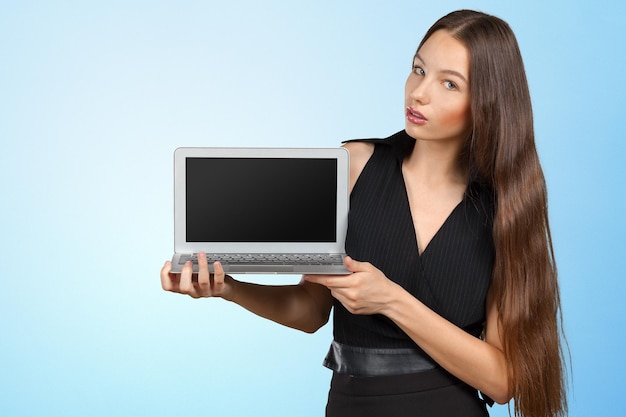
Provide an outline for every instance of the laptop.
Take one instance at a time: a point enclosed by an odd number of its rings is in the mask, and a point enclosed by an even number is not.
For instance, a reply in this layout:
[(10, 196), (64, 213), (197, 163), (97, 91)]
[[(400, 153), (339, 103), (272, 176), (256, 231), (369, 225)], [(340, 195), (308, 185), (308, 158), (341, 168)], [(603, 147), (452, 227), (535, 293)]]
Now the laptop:
[(177, 148), (174, 153), (174, 253), (171, 272), (178, 273), (187, 261), (192, 261), (197, 272), (197, 252), (206, 251), (210, 272), (214, 261), (221, 261), (226, 274), (349, 274), (343, 263), (349, 203), (349, 155), (345, 148), (196, 148)]

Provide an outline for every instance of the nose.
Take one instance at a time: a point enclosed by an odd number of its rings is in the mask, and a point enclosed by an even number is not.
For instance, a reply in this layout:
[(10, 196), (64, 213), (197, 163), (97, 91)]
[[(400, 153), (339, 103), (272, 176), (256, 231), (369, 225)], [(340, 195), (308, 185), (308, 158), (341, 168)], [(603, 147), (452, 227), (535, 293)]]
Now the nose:
[(426, 77), (413, 75), (409, 79), (407, 83), (407, 87), (408, 93), (411, 99), (422, 104), (427, 104), (430, 98), (430, 84)]

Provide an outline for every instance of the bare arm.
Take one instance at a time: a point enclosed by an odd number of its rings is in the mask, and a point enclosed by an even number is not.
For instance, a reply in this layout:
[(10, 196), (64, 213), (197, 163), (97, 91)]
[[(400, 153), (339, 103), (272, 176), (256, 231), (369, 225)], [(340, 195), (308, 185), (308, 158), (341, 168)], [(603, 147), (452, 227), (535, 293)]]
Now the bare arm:
[(389, 317), (397, 324), (427, 353), (445, 369), (462, 380), (490, 397), (495, 401), (502, 404), (507, 403), (511, 397), (508, 385), (508, 369), (498, 329), (498, 312), (493, 301), (488, 296), (487, 309), (486, 336), (484, 341), (467, 333), (434, 312), (401, 288), (393, 290), (397, 294), (394, 302), (390, 302), (383, 313)]
[(226, 277), (232, 281), (231, 285), (233, 289), (228, 297), (223, 298), (235, 303), (260, 316), (286, 326), (309, 333), (313, 333), (327, 323), (332, 305), (332, 298), (329, 291), (325, 287), (306, 282), (301, 282), (297, 285), (279, 286), (270, 286), (236, 281), (232, 278)]
[(255, 314), (286, 326), (311, 333), (315, 331), (327, 323), (332, 305), (332, 298), (329, 290), (322, 286), (304, 281), (296, 285), (274, 286), (252, 284), (238, 281), (224, 274), (223, 268), (219, 262), (214, 263), (215, 273), (210, 275), (205, 255), (201, 252), (198, 256), (199, 271), (196, 277), (192, 272), (191, 262), (185, 265), (181, 274), (171, 274), (171, 262), (166, 262), (161, 271), (161, 282), (164, 290), (188, 295), (194, 298), (211, 297), (219, 297), (237, 304), (245, 308)]
[(305, 276), (306, 280), (324, 285), (331, 290), (331, 294), (336, 298), (353, 314), (383, 314), (390, 318), (430, 356), (442, 367), (457, 377), (490, 397), (498, 403), (507, 403), (511, 397), (508, 385), (508, 369), (502, 346), (498, 328), (498, 312), (492, 299), (488, 296), (487, 307), (486, 340), (481, 340), (472, 336), (434, 312), (399, 285), (391, 281), (379, 270), (367, 262), (358, 262), (346, 257), (346, 266), (354, 273), (346, 276)]
[(344, 147), (349, 151), (350, 157), (350, 192), (351, 192), (364, 167), (374, 151), (374, 145), (370, 143), (360, 142), (351, 142), (345, 144)]

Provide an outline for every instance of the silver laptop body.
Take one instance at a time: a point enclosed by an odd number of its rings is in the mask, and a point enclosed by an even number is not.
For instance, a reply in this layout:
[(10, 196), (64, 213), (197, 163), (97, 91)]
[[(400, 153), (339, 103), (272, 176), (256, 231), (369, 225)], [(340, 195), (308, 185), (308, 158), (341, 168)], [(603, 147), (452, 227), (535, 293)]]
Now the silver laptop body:
[(349, 161), (348, 152), (343, 148), (177, 148), (174, 153), (174, 253), (171, 272), (177, 273), (188, 260), (192, 261), (197, 272), (197, 252), (206, 251), (211, 272), (213, 261), (220, 260), (227, 274), (349, 274), (343, 263), (349, 201), (348, 189)]

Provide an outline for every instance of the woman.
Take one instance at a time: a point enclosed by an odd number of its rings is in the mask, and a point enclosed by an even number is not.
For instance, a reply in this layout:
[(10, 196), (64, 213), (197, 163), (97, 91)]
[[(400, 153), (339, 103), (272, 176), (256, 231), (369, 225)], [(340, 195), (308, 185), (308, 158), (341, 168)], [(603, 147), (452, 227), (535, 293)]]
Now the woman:
[(417, 49), (405, 90), (405, 129), (388, 138), (351, 141), (345, 144), (351, 156), (351, 205), (345, 263), (351, 276), (305, 276), (298, 285), (271, 287), (240, 282), (225, 274), (217, 261), (214, 276), (208, 273), (206, 258), (200, 253), (197, 280), (188, 264), (180, 275), (171, 274), (169, 261), (160, 272), (164, 290), (200, 297), (221, 297), (280, 324), (312, 333), (325, 324), (333, 310), (334, 339), (324, 364), (333, 370), (326, 416), (487, 416), (485, 403), (514, 401), (517, 416), (561, 416), (567, 411), (559, 334), (560, 302), (548, 221), (545, 183), (534, 144), (532, 110), (522, 59), (513, 33), (505, 22), (489, 15), (465, 10), (449, 14), (432, 25)]

